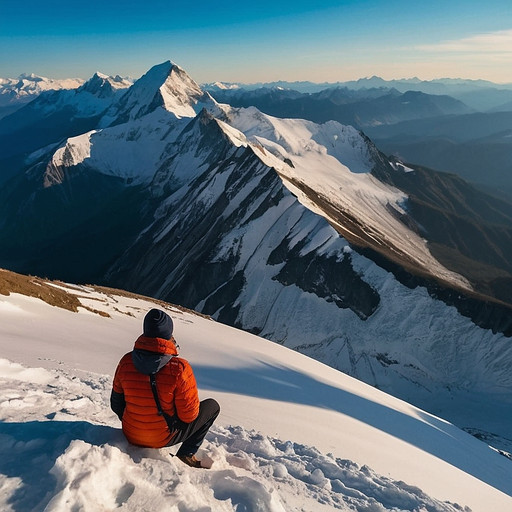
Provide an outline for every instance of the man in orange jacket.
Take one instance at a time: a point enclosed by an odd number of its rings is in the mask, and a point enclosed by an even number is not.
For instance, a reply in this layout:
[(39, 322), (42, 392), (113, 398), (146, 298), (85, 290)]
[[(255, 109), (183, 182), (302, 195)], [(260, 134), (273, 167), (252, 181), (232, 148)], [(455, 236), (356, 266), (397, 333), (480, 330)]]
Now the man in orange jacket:
[(158, 309), (151, 309), (145, 316), (143, 324), (143, 333), (135, 342), (134, 350), (124, 355), (116, 369), (111, 396), (111, 407), (121, 420), (123, 432), (130, 443), (145, 447), (159, 448), (182, 443), (176, 455), (182, 461), (192, 467), (203, 467), (195, 455), (208, 431), (220, 412), (219, 404), (213, 399), (199, 401), (196, 380), (190, 364), (178, 355), (178, 348), (173, 336), (173, 322), (168, 314)]

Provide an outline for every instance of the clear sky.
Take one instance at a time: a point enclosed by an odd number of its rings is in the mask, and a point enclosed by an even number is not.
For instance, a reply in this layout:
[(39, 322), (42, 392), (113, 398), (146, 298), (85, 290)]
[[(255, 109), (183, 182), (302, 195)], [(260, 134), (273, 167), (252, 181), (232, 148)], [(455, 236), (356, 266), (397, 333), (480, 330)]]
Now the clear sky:
[(179, 64), (199, 83), (218, 81), (250, 83), (275, 80), (342, 81), (377, 75), (386, 79), (418, 77), (427, 80), (440, 77), (483, 79), (499, 82), (512, 82), (512, 0), (303, 0), (213, 1), (198, 0), (175, 2), (168, 0), (89, 0), (73, 3), (68, 0), (18, 1), (0, 0), (0, 77), (14, 78), (23, 73), (33, 73), (50, 78), (89, 77), (95, 72), (138, 78), (154, 65), (169, 60)]

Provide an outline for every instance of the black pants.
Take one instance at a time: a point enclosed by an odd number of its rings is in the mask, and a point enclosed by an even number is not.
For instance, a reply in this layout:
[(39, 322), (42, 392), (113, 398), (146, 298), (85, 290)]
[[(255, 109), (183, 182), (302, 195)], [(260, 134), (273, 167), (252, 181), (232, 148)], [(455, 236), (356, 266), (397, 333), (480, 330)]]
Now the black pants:
[(196, 453), (203, 441), (207, 433), (220, 412), (220, 407), (216, 400), (210, 398), (200, 402), (200, 407), (198, 417), (193, 421), (177, 431), (176, 435), (173, 437), (167, 446), (172, 446), (181, 442), (183, 443), (176, 455), (179, 456), (186, 456)]

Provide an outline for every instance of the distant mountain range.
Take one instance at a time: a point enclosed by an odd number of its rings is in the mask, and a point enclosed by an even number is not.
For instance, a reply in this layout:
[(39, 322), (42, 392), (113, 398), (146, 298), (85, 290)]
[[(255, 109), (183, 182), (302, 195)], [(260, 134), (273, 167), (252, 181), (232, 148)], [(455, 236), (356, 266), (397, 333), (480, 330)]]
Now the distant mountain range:
[(213, 96), (221, 103), (228, 103), (235, 107), (245, 107), (254, 106), (265, 113), (278, 117), (305, 118), (318, 123), (322, 123), (333, 120), (362, 129), (373, 126), (393, 124), (403, 121), (421, 119), (446, 115), (457, 115), (470, 113), (474, 111), (459, 101), (447, 96), (428, 95), (421, 92), (409, 91), (402, 94), (395, 89), (374, 89), (354, 91), (346, 88), (333, 88), (310, 94), (299, 94), (295, 91), (280, 89), (261, 89), (245, 92), (233, 90), (212, 92)]
[(81, 79), (70, 79), (56, 80), (38, 76), (34, 74), (23, 74), (16, 79), (4, 78), (0, 78), (0, 118), (4, 117), (36, 98), (40, 94), (45, 91), (77, 88), (85, 82)]
[(305, 94), (317, 93), (329, 89), (347, 89), (351, 91), (359, 91), (363, 92), (374, 89), (389, 90), (393, 89), (401, 93), (412, 91), (419, 92), (430, 95), (450, 96), (464, 103), (473, 109), (484, 112), (492, 110), (510, 110), (510, 103), (512, 99), (512, 84), (498, 84), (482, 80), (447, 79), (437, 79), (430, 81), (421, 80), (417, 78), (396, 80), (387, 80), (374, 76), (353, 81), (330, 83), (298, 82), (287, 82), (283, 81), (257, 84), (227, 83), (218, 82), (209, 84), (204, 84), (204, 88), (209, 91), (215, 96), (218, 91), (232, 93), (258, 90), (263, 89), (283, 89), (295, 91)]
[[(436, 172), (385, 156), (362, 131), (335, 121), (322, 123), (270, 116), (253, 107), (239, 108), (218, 102), (176, 64), (165, 62), (152, 68), (132, 85), (98, 74), (77, 89), (41, 93), (37, 99), (0, 121), (0, 268), (81, 283), (106, 284), (180, 304), (307, 354), (414, 403), (431, 400), (437, 389), (456, 389), (458, 393), (483, 393), (495, 398), (495, 390), (512, 384), (511, 364), (501, 359), (512, 333), (512, 205), (481, 192), (453, 174)], [(412, 93), (411, 98), (431, 101), (425, 94)]]
[(465, 179), (478, 185), (480, 189), (491, 191), (495, 195), (505, 194), (508, 199), (512, 198), (512, 111), (479, 113), (456, 116), (442, 116), (429, 119), (419, 119), (400, 122), (393, 125), (368, 127), (364, 130), (382, 151), (388, 154), (392, 154), (405, 161), (412, 162), (443, 171), (456, 173)]

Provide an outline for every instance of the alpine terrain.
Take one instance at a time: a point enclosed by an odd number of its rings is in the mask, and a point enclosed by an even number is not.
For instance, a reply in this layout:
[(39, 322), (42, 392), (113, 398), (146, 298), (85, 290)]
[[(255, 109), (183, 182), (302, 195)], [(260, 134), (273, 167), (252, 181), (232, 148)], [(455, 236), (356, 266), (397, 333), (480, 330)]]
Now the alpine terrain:
[(456, 176), (437, 173), (383, 156), (364, 133), (335, 121), (318, 124), (308, 120), (274, 118), (254, 108), (236, 108), (217, 102), (176, 64), (164, 61), (131, 85), (115, 86), (113, 78), (98, 74), (75, 91), (43, 92), (36, 100), (0, 121), (0, 161), (3, 184), (0, 196), (0, 267), (72, 282), (106, 284), (175, 303), (308, 355), (490, 439), (497, 447), (506, 447), (511, 425), (512, 337), (512, 206), (479, 192)]
[[(222, 324), (184, 308), (118, 290), (56, 282), (0, 271), (0, 470), (0, 510), (7, 512), (67, 512), (71, 510), (145, 512), (211, 511), (218, 512), (323, 512), (336, 511), (473, 512), (506, 511), (512, 508), (512, 462), (487, 444), (443, 420), (318, 362), (272, 342)], [(120, 357), (132, 349), (147, 311), (155, 306), (171, 315), (182, 358), (189, 360), (197, 380), (200, 398), (215, 398), (221, 405), (221, 412), (197, 454), (210, 469), (192, 469), (173, 456), (177, 447), (154, 449), (129, 445), (121, 430), (120, 421), (110, 408), (113, 373)]]

